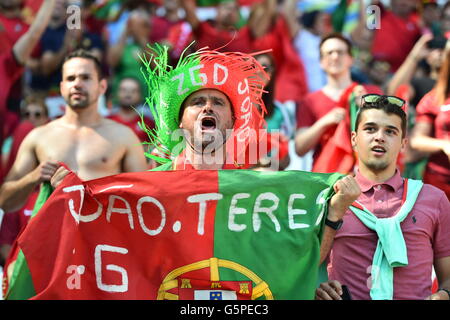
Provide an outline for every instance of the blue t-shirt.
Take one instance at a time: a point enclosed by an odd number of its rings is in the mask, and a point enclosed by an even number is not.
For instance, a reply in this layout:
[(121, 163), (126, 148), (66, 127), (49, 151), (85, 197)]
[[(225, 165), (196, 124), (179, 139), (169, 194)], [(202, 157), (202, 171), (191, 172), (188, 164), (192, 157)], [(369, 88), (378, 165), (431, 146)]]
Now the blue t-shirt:
[[(45, 53), (46, 51), (57, 52), (61, 49), (64, 43), (64, 40), (67, 29), (65, 23), (59, 27), (55, 28), (47, 28), (41, 38), (40, 43), (42, 53)], [(48, 76), (37, 74), (32, 74), (30, 83), (30, 87), (37, 90), (49, 90), (53, 88), (59, 89), (59, 84), (61, 80), (61, 66), (59, 66), (57, 70)], [(81, 48), (88, 50), (97, 49), (103, 51), (104, 45), (100, 36), (94, 33), (84, 32), (83, 37), (76, 49)]]

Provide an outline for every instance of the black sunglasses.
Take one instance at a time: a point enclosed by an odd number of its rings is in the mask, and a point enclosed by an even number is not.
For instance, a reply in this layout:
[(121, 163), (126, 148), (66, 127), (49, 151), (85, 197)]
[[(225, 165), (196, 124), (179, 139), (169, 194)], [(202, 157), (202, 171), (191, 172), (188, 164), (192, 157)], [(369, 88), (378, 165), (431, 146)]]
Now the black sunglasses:
[(42, 115), (42, 113), (38, 111), (39, 112), (30, 112), (28, 111), (24, 113), (24, 116), (27, 118), (31, 117), (29, 116), (34, 116), (36, 118), (40, 118)]
[(366, 94), (361, 97), (362, 102), (365, 103), (371, 103), (369, 104), (376, 103), (379, 99), (383, 98), (381, 97), (386, 98), (389, 103), (399, 107), (399, 108), (403, 108), (405, 104), (405, 100), (402, 99), (395, 96), (390, 96), (374, 94)]

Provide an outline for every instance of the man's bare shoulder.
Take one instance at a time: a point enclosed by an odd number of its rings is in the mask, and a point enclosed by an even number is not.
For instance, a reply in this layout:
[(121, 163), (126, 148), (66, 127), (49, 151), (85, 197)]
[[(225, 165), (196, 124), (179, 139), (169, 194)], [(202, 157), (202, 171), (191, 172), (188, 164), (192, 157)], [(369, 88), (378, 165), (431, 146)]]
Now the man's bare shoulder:
[(129, 127), (125, 125), (115, 121), (107, 118), (103, 118), (102, 121), (102, 127), (109, 130), (120, 130), (121, 133), (132, 133), (132, 131)]
[(110, 119), (105, 118), (103, 119), (102, 120), (102, 130), (106, 130), (109, 134), (114, 134), (114, 136), (123, 141), (128, 141), (131, 139), (133, 140), (138, 139), (136, 135), (131, 128), (123, 124), (122, 124)]
[(25, 138), (22, 144), (26, 144), (28, 146), (33, 148), (43, 144), (46, 145), (53, 142), (56, 139), (61, 139), (64, 135), (64, 128), (59, 124), (59, 120), (53, 120), (44, 125), (38, 126), (31, 130)]
[(58, 119), (53, 120), (44, 125), (35, 128), (32, 132), (38, 137), (40, 137), (50, 135), (58, 135), (60, 134), (60, 130), (64, 130), (67, 129), (67, 125), (64, 125), (62, 118), (58, 118)]
[(52, 121), (48, 123), (47, 124), (36, 127), (30, 131), (28, 135), (26, 137), (27, 140), (34, 141), (41, 139), (47, 135), (52, 132), (53, 125), (52, 122), (54, 121)]

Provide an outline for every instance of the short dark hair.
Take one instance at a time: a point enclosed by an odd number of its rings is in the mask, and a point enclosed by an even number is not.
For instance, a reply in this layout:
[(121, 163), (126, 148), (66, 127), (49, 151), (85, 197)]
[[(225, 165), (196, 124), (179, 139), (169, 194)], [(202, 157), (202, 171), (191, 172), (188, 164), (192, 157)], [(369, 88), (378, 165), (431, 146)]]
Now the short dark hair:
[(320, 57), (322, 57), (322, 53), (321, 49), (325, 41), (326, 41), (330, 39), (338, 39), (344, 42), (347, 46), (347, 51), (350, 56), (352, 56), (352, 52), (353, 46), (350, 40), (344, 36), (340, 33), (334, 32), (328, 34), (322, 38), (319, 47)]
[(90, 60), (94, 62), (95, 67), (98, 74), (98, 79), (100, 80), (104, 78), (102, 67), (101, 63), (98, 58), (93, 55), (88, 51), (84, 49), (77, 49), (66, 56), (63, 62), (63, 66), (68, 60), (75, 58), (82, 58)]
[(313, 28), (318, 16), (319, 16), (320, 12), (319, 10), (312, 10), (314, 11), (306, 12), (304, 13), (300, 16), (299, 21), (305, 28)]
[(355, 122), (355, 131), (357, 131), (361, 120), (361, 116), (366, 110), (375, 109), (384, 111), (387, 115), (394, 114), (400, 117), (401, 121), (402, 138), (406, 137), (407, 123), (407, 116), (403, 109), (397, 105), (393, 104), (388, 101), (388, 97), (381, 94), (378, 99), (372, 103), (364, 102), (360, 109), (358, 111)]

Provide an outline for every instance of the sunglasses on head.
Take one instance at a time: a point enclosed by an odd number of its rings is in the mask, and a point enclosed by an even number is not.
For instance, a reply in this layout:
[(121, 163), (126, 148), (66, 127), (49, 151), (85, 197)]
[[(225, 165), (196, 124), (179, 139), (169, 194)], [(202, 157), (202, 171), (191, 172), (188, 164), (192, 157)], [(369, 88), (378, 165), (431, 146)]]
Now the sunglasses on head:
[(24, 113), (24, 115), (26, 118), (30, 118), (30, 116), (34, 116), (36, 118), (40, 118), (42, 115), (42, 113), (38, 111), (36, 112), (30, 112), (28, 111)]
[(365, 103), (370, 103), (370, 104), (378, 102), (381, 98), (385, 98), (390, 104), (400, 107), (398, 108), (403, 108), (404, 104), (405, 106), (405, 101), (402, 99), (395, 96), (390, 96), (374, 94), (366, 94), (361, 97), (362, 102)]

